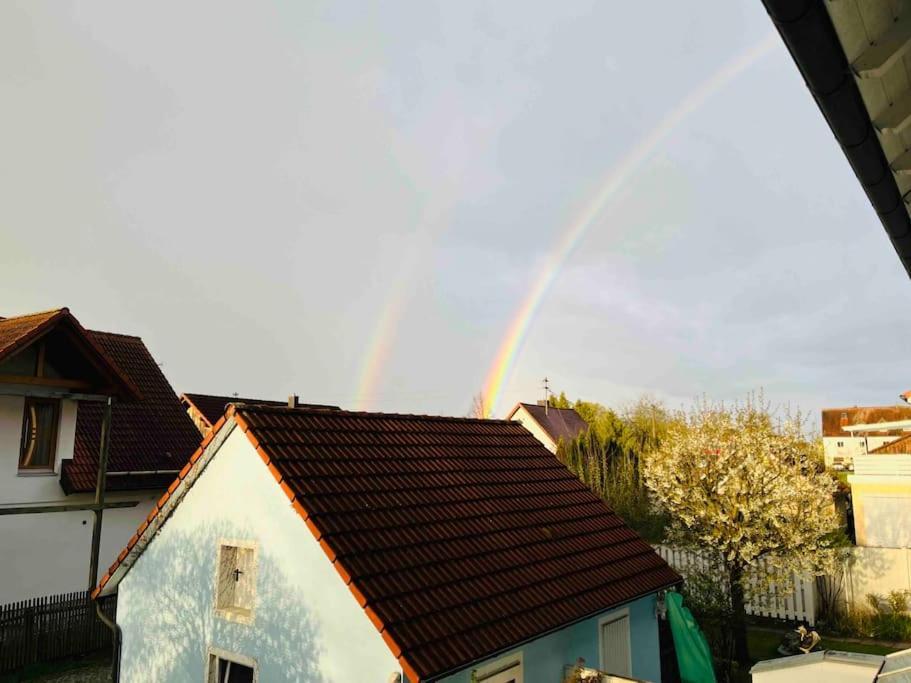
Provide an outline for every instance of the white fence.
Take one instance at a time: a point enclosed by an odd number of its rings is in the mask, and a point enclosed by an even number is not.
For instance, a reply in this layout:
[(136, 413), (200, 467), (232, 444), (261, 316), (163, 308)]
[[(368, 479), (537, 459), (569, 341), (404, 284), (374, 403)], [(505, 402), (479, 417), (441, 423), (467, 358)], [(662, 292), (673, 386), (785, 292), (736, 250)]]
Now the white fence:
[[(761, 597), (746, 605), (746, 611), (750, 615), (805, 622), (815, 626), (816, 612), (816, 584), (813, 577), (805, 578), (792, 573), (785, 585), (773, 584), (762, 590), (757, 590), (758, 579), (752, 578), (753, 592)], [(685, 578), (687, 572), (694, 568), (701, 571), (721, 571), (719, 559), (712, 557), (710, 553), (688, 550), (660, 545), (655, 548), (666, 561)], [(766, 570), (764, 563), (760, 562), (758, 573)]]

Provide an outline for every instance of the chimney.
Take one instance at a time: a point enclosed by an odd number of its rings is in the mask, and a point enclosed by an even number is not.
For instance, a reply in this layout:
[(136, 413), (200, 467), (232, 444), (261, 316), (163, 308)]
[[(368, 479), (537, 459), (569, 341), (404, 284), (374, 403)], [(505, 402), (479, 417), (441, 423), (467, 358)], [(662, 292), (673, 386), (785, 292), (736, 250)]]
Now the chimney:
[(299, 405), (299, 396), (295, 394), (291, 394), (288, 398), (288, 408), (297, 408)]
[(548, 402), (545, 400), (540, 400), (540, 399), (536, 402), (539, 407), (546, 407)]

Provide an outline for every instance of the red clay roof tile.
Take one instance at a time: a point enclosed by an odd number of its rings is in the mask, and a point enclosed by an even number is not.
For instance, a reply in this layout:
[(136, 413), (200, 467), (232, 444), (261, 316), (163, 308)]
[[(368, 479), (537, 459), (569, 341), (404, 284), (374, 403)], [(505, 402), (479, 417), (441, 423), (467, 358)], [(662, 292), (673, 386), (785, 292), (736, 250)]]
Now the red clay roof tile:
[[(142, 400), (131, 402), (115, 402), (112, 408), (112, 425), (108, 472), (145, 472), (164, 471), (164, 473), (107, 477), (107, 490), (164, 489), (174, 478), (174, 473), (185, 465), (189, 457), (199, 445), (200, 435), (159, 367), (139, 337), (95, 331), (88, 331), (96, 343), (139, 388)], [(67, 492), (87, 492), (95, 489), (103, 406), (97, 403), (81, 402), (78, 408), (73, 459), (62, 462), (61, 484)]]

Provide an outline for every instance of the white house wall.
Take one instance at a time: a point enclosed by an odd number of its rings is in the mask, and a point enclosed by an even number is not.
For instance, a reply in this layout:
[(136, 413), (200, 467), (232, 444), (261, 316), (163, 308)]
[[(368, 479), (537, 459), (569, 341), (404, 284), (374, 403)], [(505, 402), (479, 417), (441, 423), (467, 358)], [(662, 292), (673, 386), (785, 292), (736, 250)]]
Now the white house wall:
[(540, 442), (554, 454), (557, 450), (557, 445), (548, 434), (531, 415), (524, 406), (520, 405), (518, 409), (510, 419), (514, 421), (518, 421)]
[[(77, 511), (23, 515), (0, 515), (0, 605), (35, 597), (87, 590), (93, 519), (91, 511)], [(107, 496), (107, 500), (141, 500), (137, 507), (106, 510), (103, 516), (103, 530), (99, 558), (99, 575), (103, 574), (149, 512), (158, 494), (131, 494), (119, 493)], [(68, 496), (66, 503), (91, 502), (93, 496), (86, 494)]]
[[(228, 438), (174, 512), (119, 586), (117, 621), (123, 630), (122, 662), (124, 682), (204, 681), (207, 654), (210, 648), (251, 658), (257, 662), (259, 681), (358, 681), (384, 683), (392, 672), (401, 670), (390, 651), (242, 432), (238, 428)], [(217, 550), (220, 540), (254, 541), (258, 548), (254, 621), (249, 626), (215, 615), (214, 600)]]
[(75, 432), (76, 410), (76, 402), (67, 400), (62, 400), (58, 430), (57, 456), (54, 473), (19, 473), (18, 468), (24, 412), (24, 398), (20, 396), (0, 396), (0, 504), (8, 505), (44, 502), (57, 502), (67, 498), (59, 485), (60, 463), (63, 458), (73, 458)]
[[(42, 596), (87, 589), (93, 514), (88, 511), (20, 515), (0, 515), (0, 604)], [(0, 505), (10, 506), (36, 504), (75, 504), (92, 502), (93, 494), (65, 495), (60, 485), (60, 460), (73, 457), (77, 404), (72, 401), (62, 401), (55, 466), (55, 473), (19, 474), (18, 467), (24, 404), (24, 397), (0, 396)], [(109, 493), (108, 501), (140, 501), (137, 507), (105, 510), (99, 563), (101, 574), (109, 566), (151, 509), (160, 492)]]

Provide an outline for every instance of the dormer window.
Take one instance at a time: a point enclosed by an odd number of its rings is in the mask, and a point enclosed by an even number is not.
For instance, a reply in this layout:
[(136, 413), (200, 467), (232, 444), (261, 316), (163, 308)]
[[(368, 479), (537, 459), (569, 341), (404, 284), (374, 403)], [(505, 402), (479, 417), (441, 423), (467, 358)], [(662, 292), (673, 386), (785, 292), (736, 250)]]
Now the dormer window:
[(53, 399), (26, 397), (25, 404), (19, 462), (19, 470), (24, 471), (54, 471), (58, 428), (60, 412), (60, 400)]

